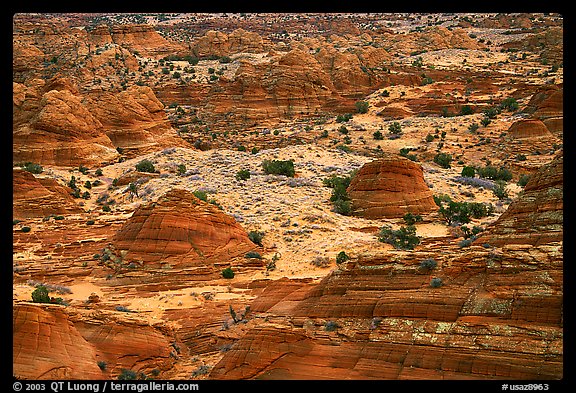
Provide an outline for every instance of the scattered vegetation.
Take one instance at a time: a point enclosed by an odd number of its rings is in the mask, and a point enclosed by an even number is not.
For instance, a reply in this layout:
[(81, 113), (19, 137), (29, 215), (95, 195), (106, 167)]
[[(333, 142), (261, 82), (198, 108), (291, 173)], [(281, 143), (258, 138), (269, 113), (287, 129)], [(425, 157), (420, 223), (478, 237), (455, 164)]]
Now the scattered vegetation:
[(235, 274), (232, 268), (230, 267), (226, 267), (228, 268), (223, 269), (221, 273), (223, 277), (223, 278), (230, 279), (234, 278)]
[(293, 160), (264, 160), (262, 163), (262, 168), (266, 174), (273, 174), (284, 175), (288, 177), (294, 177), (295, 173), (294, 164)]
[(347, 189), (352, 179), (356, 172), (352, 172), (349, 176), (333, 176), (329, 178), (324, 179), (323, 182), (324, 185), (333, 189), (330, 199), (330, 202), (332, 202), (335, 212), (344, 215), (349, 215), (352, 211), (350, 198), (347, 193)]
[(29, 162), (27, 162), (23, 164), (22, 163), (21, 168), (24, 170), (34, 174), (39, 174), (43, 172), (43, 168), (40, 164)]
[(414, 225), (402, 226), (397, 230), (393, 230), (389, 225), (384, 225), (381, 229), (378, 235), (378, 241), (390, 244), (396, 249), (407, 250), (411, 250), (420, 243), (420, 238), (416, 234), (416, 228)]
[(154, 173), (156, 172), (154, 165), (150, 160), (145, 159), (137, 163), (135, 167), (137, 171), (141, 172)]
[(264, 232), (256, 231), (250, 231), (248, 234), (248, 238), (255, 244), (262, 246), (262, 241), (264, 237), (265, 233)]

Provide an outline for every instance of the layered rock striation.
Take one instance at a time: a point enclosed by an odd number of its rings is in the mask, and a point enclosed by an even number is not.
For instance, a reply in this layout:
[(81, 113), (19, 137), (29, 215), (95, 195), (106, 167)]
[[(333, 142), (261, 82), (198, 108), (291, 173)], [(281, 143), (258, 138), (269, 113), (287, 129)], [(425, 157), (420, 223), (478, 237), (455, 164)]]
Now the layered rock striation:
[(228, 261), (233, 258), (245, 255), (249, 251), (254, 250), (258, 247), (250, 241), (246, 232), (236, 221), (213, 205), (197, 198), (190, 192), (179, 189), (172, 189), (162, 196), (155, 202), (140, 206), (110, 240), (117, 250), (128, 250), (127, 257), (141, 260), (148, 264), (164, 262), (185, 266), (205, 265), (207, 261)]
[(358, 172), (352, 180), (347, 190), (348, 194), (352, 201), (353, 214), (366, 218), (386, 218), (401, 217), (407, 213), (418, 214), (430, 212), (437, 208), (430, 190), (425, 182), (422, 169), (420, 165), (408, 159), (401, 157), (388, 156), (365, 164)]

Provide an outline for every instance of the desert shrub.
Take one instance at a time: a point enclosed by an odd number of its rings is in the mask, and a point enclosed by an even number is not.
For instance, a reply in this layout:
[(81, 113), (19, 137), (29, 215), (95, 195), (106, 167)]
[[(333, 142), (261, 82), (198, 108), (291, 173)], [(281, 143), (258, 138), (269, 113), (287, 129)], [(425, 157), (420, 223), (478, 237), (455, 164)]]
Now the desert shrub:
[(183, 175), (186, 173), (186, 165), (184, 164), (179, 164), (177, 168), (177, 171), (178, 175), (182, 176)]
[(232, 268), (230, 267), (226, 267), (228, 268), (223, 269), (221, 273), (223, 277), (227, 279), (231, 279), (233, 278), (235, 274)]
[(145, 159), (137, 163), (135, 167), (137, 171), (142, 172), (155, 173), (156, 171), (154, 165), (150, 160)]
[(194, 196), (195, 196), (199, 199), (205, 202), (208, 202), (208, 196), (206, 191), (198, 190), (194, 190), (196, 191), (193, 191)]
[(431, 287), (436, 288), (441, 287), (443, 284), (442, 279), (437, 277), (431, 279), (430, 284)]
[(465, 177), (469, 177), (473, 178), (475, 175), (475, 168), (472, 166), (466, 166), (462, 169), (461, 176)]
[(511, 180), (513, 176), (511, 171), (508, 168), (504, 167), (497, 168), (491, 165), (488, 165), (484, 167), (478, 167), (476, 170), (479, 176), (479, 177), (494, 180), (500, 180), (507, 181)]
[(483, 231), (483, 228), (479, 226), (473, 226), (472, 229), (468, 228), (468, 227), (464, 225), (459, 228), (462, 230), (465, 239), (473, 238), (475, 239), (478, 234)]
[(434, 136), (432, 134), (428, 133), (425, 139), (427, 143), (428, 142), (432, 142), (434, 140)]
[(495, 196), (500, 200), (504, 199), (508, 197), (508, 193), (506, 189), (506, 184), (504, 181), (501, 180), (497, 181), (493, 189), (492, 190)]
[(39, 285), (32, 293), (32, 301), (36, 303), (50, 303), (50, 296), (49, 296), (47, 287), (43, 285)]
[(461, 240), (458, 244), (459, 247), (462, 248), (469, 247), (476, 238), (477, 237), (473, 236), (472, 237)]
[(347, 215), (351, 213), (351, 206), (350, 199), (347, 193), (347, 188), (349, 185), (354, 174), (351, 174), (347, 176), (333, 176), (329, 178), (324, 179), (323, 182), (324, 185), (333, 189), (330, 199), (330, 202), (332, 202), (334, 207), (334, 211), (338, 213), (343, 215)]
[(251, 175), (249, 170), (246, 169), (242, 169), (238, 171), (235, 176), (235, 179), (240, 181), (241, 180), (245, 180), (249, 179)]
[(395, 248), (404, 250), (409, 249), (414, 249), (414, 247), (420, 243), (420, 238), (416, 234), (416, 229), (413, 225), (403, 226), (397, 230), (393, 230), (390, 226), (385, 225), (381, 229), (378, 236), (378, 241), (390, 244)]
[(452, 157), (450, 154), (446, 153), (439, 153), (434, 157), (433, 161), (437, 164), (446, 169), (451, 168), (451, 165)]
[(266, 174), (275, 174), (284, 175), (290, 177), (294, 177), (295, 174), (294, 163), (292, 160), (264, 160), (262, 163), (262, 168)]
[(404, 220), (407, 225), (413, 225), (417, 222), (421, 222), (422, 221), (422, 217), (419, 215), (415, 215), (411, 213), (406, 213), (403, 217)]
[(516, 111), (519, 107), (519, 105), (516, 99), (512, 97), (511, 97), (504, 99), (500, 105), (500, 109), (505, 109), (509, 111)]
[(327, 321), (324, 326), (325, 331), (329, 331), (330, 332), (335, 330), (338, 328), (338, 324), (334, 321)]
[(98, 361), (97, 364), (99, 368), (103, 371), (105, 371), (107, 367), (107, 363), (104, 361)]
[(253, 251), (249, 251), (249, 252), (245, 254), (245, 258), (249, 258), (262, 259), (262, 257), (259, 252)]
[(521, 174), (517, 183), (519, 186), (524, 187), (525, 187), (529, 180), (530, 180), (531, 176), (527, 174)]
[(248, 238), (255, 244), (262, 246), (262, 240), (264, 236), (264, 232), (254, 231), (250, 231), (248, 234)]
[(479, 187), (489, 189), (493, 189), (495, 183), (490, 180), (480, 178), (472, 177), (457, 176), (453, 178), (453, 180), (459, 183), (470, 185), (475, 187)]
[(479, 128), (479, 125), (476, 123), (471, 123), (468, 128), (468, 129), (471, 133), (475, 133)]
[(473, 109), (468, 105), (463, 105), (460, 111), (460, 115), (469, 115), (474, 113)]
[(31, 231), (31, 228), (28, 226), (24, 226), (19, 230), (22, 232), (27, 233)]
[(40, 164), (29, 162), (27, 162), (22, 165), (22, 169), (24, 169), (24, 170), (34, 174), (39, 174), (43, 172), (43, 168)]
[(432, 270), (436, 268), (437, 267), (437, 263), (434, 259), (430, 258), (423, 260), (419, 265), (421, 269), (428, 270)]
[(368, 112), (369, 103), (366, 101), (357, 101), (355, 104), (355, 105), (357, 112), (362, 114)]
[(337, 254), (336, 259), (336, 263), (339, 264), (340, 264), (350, 259), (350, 257), (344, 252), (346, 251), (341, 251), (341, 252)]
[(384, 138), (384, 137), (381, 131), (377, 130), (377, 131), (373, 133), (373, 138), (376, 140), (383, 140)]
[(388, 129), (391, 134), (399, 134), (402, 132), (402, 128), (400, 123), (398, 122), (393, 122), (393, 123), (389, 125)]
[(349, 113), (345, 113), (347, 114), (339, 115), (337, 116), (336, 121), (337, 122), (341, 123), (349, 121), (351, 118), (352, 120), (353, 115)]

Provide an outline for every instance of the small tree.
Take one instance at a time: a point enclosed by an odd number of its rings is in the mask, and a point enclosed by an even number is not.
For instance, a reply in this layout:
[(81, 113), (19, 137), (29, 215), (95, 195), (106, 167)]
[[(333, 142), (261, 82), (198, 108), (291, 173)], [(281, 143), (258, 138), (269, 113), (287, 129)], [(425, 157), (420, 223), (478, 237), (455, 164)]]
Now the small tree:
[(336, 257), (336, 263), (339, 264), (340, 264), (350, 259), (350, 257), (344, 252), (346, 251), (341, 251)]
[(262, 167), (265, 173), (270, 174), (277, 174), (284, 175), (290, 177), (294, 177), (295, 173), (294, 164), (292, 160), (266, 160), (262, 162)]
[(420, 243), (420, 238), (416, 234), (416, 229), (413, 225), (409, 225), (405, 227), (402, 227), (398, 230), (392, 230), (390, 226), (385, 225), (381, 229), (378, 236), (379, 241), (393, 245), (395, 249), (400, 249), (404, 250), (408, 249), (412, 250), (417, 245)]
[(235, 178), (236, 180), (241, 181), (249, 179), (251, 176), (250, 171), (246, 169), (241, 169), (243, 170), (240, 170), (236, 173)]
[(254, 231), (250, 231), (248, 234), (248, 238), (255, 244), (262, 246), (262, 241), (265, 234), (263, 233), (265, 232)]

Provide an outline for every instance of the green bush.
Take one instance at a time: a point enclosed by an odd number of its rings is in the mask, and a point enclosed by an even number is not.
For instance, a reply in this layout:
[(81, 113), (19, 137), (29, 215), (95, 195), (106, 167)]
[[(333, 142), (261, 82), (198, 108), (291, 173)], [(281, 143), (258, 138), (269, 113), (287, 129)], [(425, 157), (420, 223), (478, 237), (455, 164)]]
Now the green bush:
[(430, 258), (423, 260), (419, 265), (421, 269), (426, 270), (432, 270), (436, 268), (437, 267), (437, 263), (434, 259)]
[(526, 174), (521, 174), (517, 183), (519, 186), (524, 187), (526, 186), (531, 177), (530, 175)]
[(377, 130), (377, 131), (373, 133), (373, 138), (376, 140), (383, 140), (384, 138), (384, 137), (381, 131)]
[(355, 104), (357, 112), (362, 114), (368, 112), (369, 103), (366, 101), (357, 101)]
[(451, 168), (451, 165), (452, 157), (450, 154), (446, 153), (439, 153), (434, 157), (433, 161), (437, 164), (446, 169)]
[(402, 132), (402, 128), (400, 123), (398, 122), (393, 122), (393, 123), (389, 125), (388, 129), (391, 134), (399, 134)]
[(199, 199), (205, 202), (208, 202), (208, 196), (206, 192), (201, 190), (197, 190), (193, 191), (194, 196), (195, 196)]
[(249, 251), (249, 252), (245, 254), (245, 258), (249, 258), (262, 259), (262, 258), (261, 254), (255, 251)]
[(32, 301), (36, 303), (49, 303), (51, 302), (47, 287), (43, 285), (39, 285), (32, 293)]
[(378, 241), (390, 244), (397, 249), (407, 250), (411, 250), (420, 243), (420, 238), (416, 234), (416, 229), (413, 225), (403, 226), (397, 230), (393, 230), (390, 226), (385, 225), (381, 229), (378, 236)]
[(324, 179), (323, 182), (324, 185), (333, 189), (330, 199), (330, 202), (332, 202), (334, 207), (334, 211), (339, 214), (348, 215), (352, 212), (350, 199), (347, 193), (347, 188), (349, 185), (354, 174), (354, 172), (348, 176), (333, 176), (329, 178)]
[(27, 162), (21, 166), (26, 171), (30, 172), (34, 174), (39, 174), (43, 172), (43, 168), (40, 164), (29, 162)]
[(469, 177), (473, 178), (475, 175), (475, 168), (472, 166), (466, 166), (462, 169), (461, 176), (465, 177)]
[(231, 279), (233, 278), (235, 274), (231, 267), (226, 267), (228, 268), (223, 269), (221, 273), (223, 277), (227, 279)]
[(417, 222), (421, 222), (422, 221), (422, 217), (419, 215), (415, 215), (411, 213), (406, 213), (403, 217), (404, 220), (407, 225), (413, 225)]
[(290, 177), (294, 177), (295, 173), (294, 164), (292, 160), (266, 160), (262, 162), (262, 167), (265, 173), (270, 174), (275, 174), (284, 175)]
[(237, 172), (235, 176), (235, 179), (239, 181), (249, 179), (251, 176), (250, 171), (246, 169), (242, 169)]
[(142, 172), (155, 173), (156, 171), (154, 165), (150, 160), (144, 159), (135, 165), (137, 171)]
[(442, 279), (436, 277), (431, 279), (430, 284), (431, 287), (436, 288), (441, 287), (443, 284)]
[(340, 264), (350, 259), (350, 257), (344, 252), (346, 251), (341, 251), (336, 257), (336, 263), (339, 264)]
[(262, 240), (265, 234), (263, 233), (265, 232), (254, 231), (250, 231), (248, 234), (248, 238), (255, 244), (262, 246)]
[(508, 197), (508, 193), (506, 189), (506, 184), (504, 181), (500, 180), (498, 181), (497, 181), (492, 191), (496, 197), (501, 200), (506, 198)]

